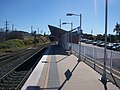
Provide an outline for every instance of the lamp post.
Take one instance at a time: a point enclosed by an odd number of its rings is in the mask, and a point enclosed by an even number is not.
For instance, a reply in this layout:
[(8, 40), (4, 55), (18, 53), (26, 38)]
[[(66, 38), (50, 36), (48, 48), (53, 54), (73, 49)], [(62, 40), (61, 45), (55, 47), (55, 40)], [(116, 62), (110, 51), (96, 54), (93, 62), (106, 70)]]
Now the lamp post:
[(106, 72), (106, 62), (107, 56), (106, 52), (107, 46), (107, 23), (108, 9), (108, 0), (106, 0), (105, 5), (106, 5), (105, 8), (105, 41), (104, 54), (104, 60), (103, 73), (101, 79), (101, 81), (104, 85), (105, 87), (107, 83)]
[[(62, 22), (62, 25), (66, 24), (70, 24), (71, 26), (71, 31), (73, 27), (73, 23), (64, 22), (63, 24)], [(70, 37), (71, 46), (72, 48), (72, 34)], [(69, 34), (71, 33), (68, 33), (68, 44), (69, 42)], [(72, 49), (71, 47), (70, 51)]]
[(80, 56), (81, 52), (81, 30), (82, 18), (82, 14), (77, 14), (67, 13), (66, 16), (79, 16), (80, 20), (80, 24), (79, 33), (79, 39), (78, 44), (80, 44), (79, 47), (79, 55), (78, 62), (80, 62), (81, 58)]

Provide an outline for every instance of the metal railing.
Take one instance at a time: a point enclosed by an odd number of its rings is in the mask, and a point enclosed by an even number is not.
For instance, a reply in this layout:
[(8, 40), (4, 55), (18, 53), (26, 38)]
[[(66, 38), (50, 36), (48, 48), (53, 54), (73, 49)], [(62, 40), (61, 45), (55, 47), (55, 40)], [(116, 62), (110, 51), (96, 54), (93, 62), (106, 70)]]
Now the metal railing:
[[(91, 46), (87, 46), (82, 44), (81, 47), (81, 55), (91, 58), (91, 60), (93, 60), (95, 62), (103, 64), (104, 58), (104, 48)], [(108, 67), (110, 68), (110, 72), (111, 74), (113, 69), (118, 71), (120, 74), (120, 52), (116, 52), (111, 50), (107, 50), (107, 58), (106, 62)], [(78, 44), (72, 44), (72, 50), (73, 50), (78, 53), (79, 53), (78, 48), (79, 47)]]
[[(71, 46), (71, 50), (75, 56), (76, 55), (78, 58), (79, 56), (79, 54), (82, 58), (81, 59), (87, 64), (91, 67), (96, 71), (100, 73), (101, 74), (103, 74), (104, 58), (104, 48), (102, 47), (94, 46), (90, 44), (81, 43), (81, 49), (80, 54), (79, 53), (79, 46), (80, 44), (70, 43), (66, 42), (66, 35), (64, 34), (61, 38), (61, 43), (59, 43), (63, 48), (67, 49), (69, 49), (67, 48)], [(112, 51), (114, 50), (108, 50), (107, 48), (106, 53), (106, 57), (107, 55), (106, 62), (107, 67), (106, 65), (107, 72), (106, 75), (108, 79), (112, 82), (118, 87), (120, 88), (120, 52)]]

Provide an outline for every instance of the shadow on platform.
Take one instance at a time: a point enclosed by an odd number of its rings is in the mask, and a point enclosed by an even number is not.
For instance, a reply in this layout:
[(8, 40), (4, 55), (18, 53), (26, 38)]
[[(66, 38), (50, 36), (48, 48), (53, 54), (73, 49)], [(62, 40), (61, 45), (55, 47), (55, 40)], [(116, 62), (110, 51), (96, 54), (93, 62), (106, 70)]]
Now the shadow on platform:
[(59, 88), (58, 90), (61, 90), (63, 86), (64, 86), (67, 81), (69, 81), (72, 75), (72, 74), (77, 67), (80, 62), (77, 62), (73, 69), (72, 70), (71, 72), (69, 69), (64, 73), (66, 78), (65, 80)]
[(58, 63), (62, 61), (68, 57), (69, 56), (67, 56), (55, 62)]
[[(51, 87), (45, 88), (41, 88), (38, 86), (28, 86), (26, 90), (50, 90), (48, 89), (52, 90), (51, 89), (61, 90), (67, 81), (69, 81), (72, 75), (72, 74), (77, 67), (80, 62), (77, 62), (74, 67), (70, 72), (69, 68), (64, 74), (66, 78), (62, 84), (61, 83), (60, 87)], [(66, 57), (58, 61), (59, 62), (64, 59), (68, 57)], [(57, 62), (56, 61), (56, 63), (57, 63)]]

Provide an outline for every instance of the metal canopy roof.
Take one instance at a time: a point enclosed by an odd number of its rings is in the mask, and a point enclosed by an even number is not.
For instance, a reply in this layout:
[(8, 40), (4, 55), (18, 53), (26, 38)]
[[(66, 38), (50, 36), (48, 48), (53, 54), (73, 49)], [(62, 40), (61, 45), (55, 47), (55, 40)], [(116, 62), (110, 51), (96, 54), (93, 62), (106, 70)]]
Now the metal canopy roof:
[(67, 32), (67, 31), (64, 30), (54, 26), (48, 25), (49, 28), (51, 33), (51, 36), (56, 36), (54, 37), (61, 38), (59, 37)]

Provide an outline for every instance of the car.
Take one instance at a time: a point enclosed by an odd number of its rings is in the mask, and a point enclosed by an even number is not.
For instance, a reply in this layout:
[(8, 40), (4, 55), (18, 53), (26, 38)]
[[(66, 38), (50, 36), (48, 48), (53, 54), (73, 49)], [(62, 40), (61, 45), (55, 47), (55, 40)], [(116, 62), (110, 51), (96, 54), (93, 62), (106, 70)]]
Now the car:
[(102, 41), (98, 41), (96, 45), (99, 46), (104, 42)]
[(98, 41), (93, 41), (92, 44), (95, 45), (96, 45)]
[(101, 47), (105, 47), (105, 43), (103, 42), (99, 45)]
[(120, 51), (120, 43), (117, 47), (116, 45), (116, 51)]
[[(98, 46), (102, 47), (105, 47), (105, 42), (103, 42)], [(110, 42), (107, 42), (107, 46), (109, 43)]]
[(113, 44), (114, 43), (111, 43), (107, 44), (107, 49), (112, 50)]
[(84, 42), (88, 39), (82, 39), (81, 42)]
[(92, 44), (93, 40), (86, 40), (85, 43), (88, 44)]
[(114, 43), (112, 49), (112, 50), (117, 51), (117, 47), (118, 48), (120, 44), (118, 43)]

